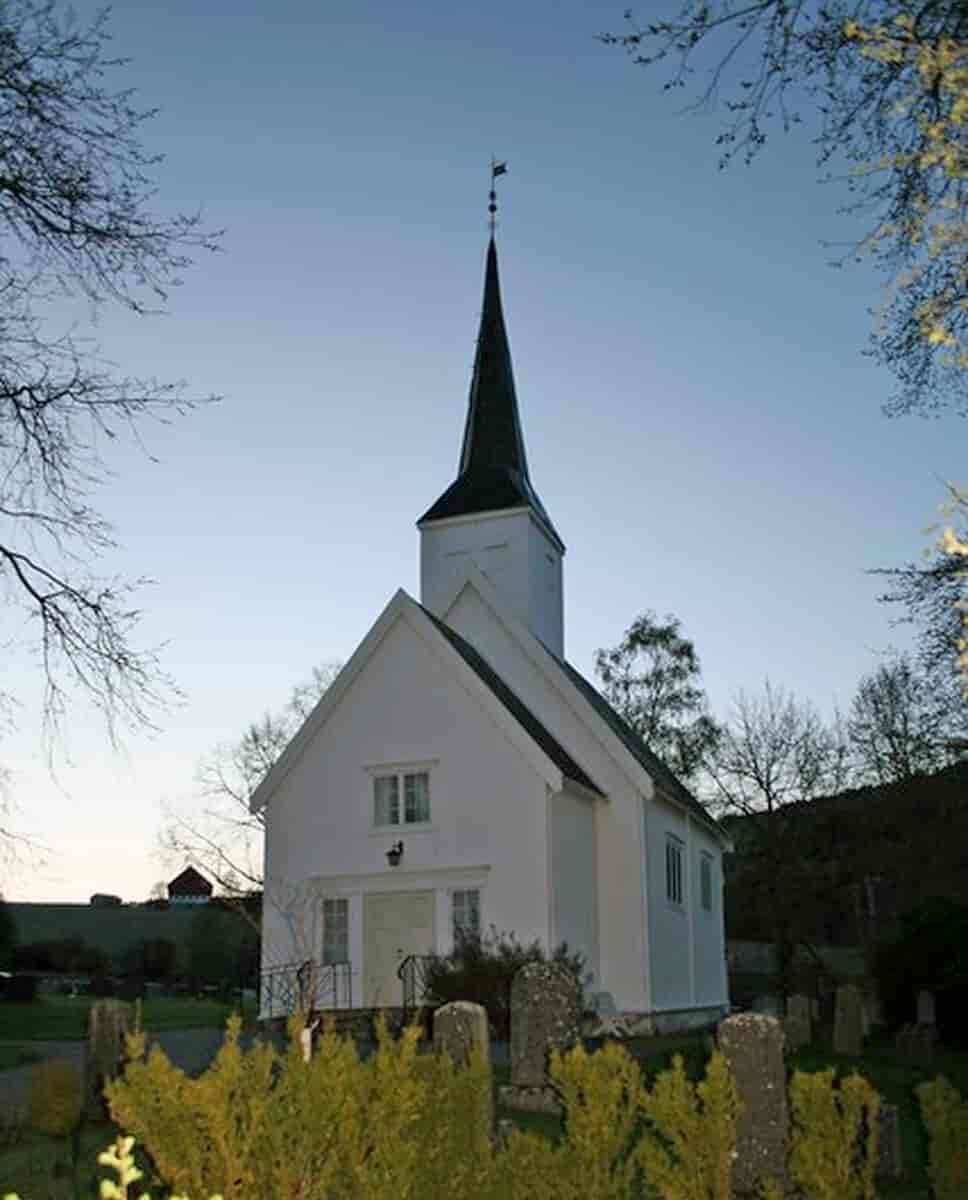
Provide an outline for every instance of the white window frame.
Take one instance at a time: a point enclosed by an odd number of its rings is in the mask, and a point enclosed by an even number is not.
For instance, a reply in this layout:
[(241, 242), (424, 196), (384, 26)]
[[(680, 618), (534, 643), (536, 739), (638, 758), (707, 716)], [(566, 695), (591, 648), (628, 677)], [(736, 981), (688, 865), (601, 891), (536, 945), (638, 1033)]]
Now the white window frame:
[[(388, 764), (384, 766), (366, 768), (371, 780), (370, 789), (370, 825), (373, 832), (426, 829), (431, 826), (433, 813), (432, 806), (432, 765), (425, 763), (411, 764)], [(417, 819), (408, 819), (408, 780), (421, 776), (426, 777), (426, 815)], [(391, 815), (395, 815), (395, 820), (378, 821), (378, 792), (380, 782), (386, 780), (395, 780), (395, 802), (391, 806)]]
[[(349, 962), (349, 901), (347, 897), (334, 896), (322, 898), (322, 936), (320, 954), (320, 960), (323, 965)], [(332, 931), (340, 934), (342, 956), (334, 956), (331, 949), (330, 935)], [(333, 920), (338, 913), (339, 919), (338, 923)]]
[(667, 833), (665, 841), (665, 873), (666, 899), (668, 904), (677, 909), (684, 909), (684, 877), (685, 845), (682, 839), (671, 833)]
[(714, 862), (713, 855), (707, 851), (701, 851), (699, 867), (700, 889), (700, 905), (703, 912), (712, 913), (714, 909)]
[(450, 894), (451, 904), (451, 929), (453, 944), (457, 945), (461, 935), (465, 933), (463, 922), (458, 922), (458, 905), (466, 910), (467, 901), (471, 897), (477, 897), (473, 902), (476, 912), (476, 925), (475, 936), (479, 938), (481, 934), (481, 889), (476, 887), (452, 889)]

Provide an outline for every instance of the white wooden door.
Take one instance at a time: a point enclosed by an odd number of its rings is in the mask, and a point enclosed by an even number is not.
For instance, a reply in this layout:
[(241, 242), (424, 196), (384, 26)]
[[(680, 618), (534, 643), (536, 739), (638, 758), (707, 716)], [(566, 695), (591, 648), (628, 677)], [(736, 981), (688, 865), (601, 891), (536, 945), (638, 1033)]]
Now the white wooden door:
[(430, 891), (421, 892), (366, 895), (364, 901), (364, 1007), (391, 1007), (402, 1005), (402, 986), (397, 974), (398, 966), (408, 954), (428, 954), (434, 947), (434, 893)]

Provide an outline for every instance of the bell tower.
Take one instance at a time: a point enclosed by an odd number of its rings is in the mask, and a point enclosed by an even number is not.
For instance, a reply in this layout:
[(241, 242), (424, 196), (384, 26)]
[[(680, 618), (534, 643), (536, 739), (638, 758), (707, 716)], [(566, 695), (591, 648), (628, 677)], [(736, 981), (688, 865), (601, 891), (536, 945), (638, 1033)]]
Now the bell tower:
[(493, 227), (487, 251), (482, 311), (457, 478), (417, 521), (421, 537), (421, 603), (438, 618), (455, 582), (463, 574), (468, 560), (473, 561), (523, 622), (558, 658), (564, 655), (562, 565), (565, 548), (531, 482), (528, 469), (500, 291)]

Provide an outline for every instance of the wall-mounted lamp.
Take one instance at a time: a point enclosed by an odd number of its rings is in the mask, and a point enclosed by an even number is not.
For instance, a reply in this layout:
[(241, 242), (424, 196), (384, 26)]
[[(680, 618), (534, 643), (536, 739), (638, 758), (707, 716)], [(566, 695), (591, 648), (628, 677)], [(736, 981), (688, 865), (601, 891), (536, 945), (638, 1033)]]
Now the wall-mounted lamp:
[(397, 841), (386, 853), (388, 864), (392, 867), (398, 866), (403, 856), (404, 846), (402, 841)]

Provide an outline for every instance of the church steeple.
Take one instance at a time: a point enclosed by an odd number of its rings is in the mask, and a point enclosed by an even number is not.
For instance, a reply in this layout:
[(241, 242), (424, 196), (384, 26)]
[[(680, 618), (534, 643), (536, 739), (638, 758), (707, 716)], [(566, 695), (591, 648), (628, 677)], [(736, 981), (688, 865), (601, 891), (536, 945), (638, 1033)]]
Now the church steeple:
[(503, 313), (493, 233), (487, 248), (483, 302), (457, 478), (417, 521), (421, 534), (421, 600), (437, 617), (445, 617), (445, 606), (468, 561), (482, 571), (540, 639), (558, 656), (563, 656), (562, 556), (566, 550), (531, 482), (513, 376), (512, 363)]
[(492, 236), (487, 249), (483, 304), (457, 479), (420, 518), (418, 524), (439, 519), (525, 506), (532, 508), (557, 541), (561, 542), (530, 480), (514, 382), (512, 364), (502, 307), (496, 249)]

